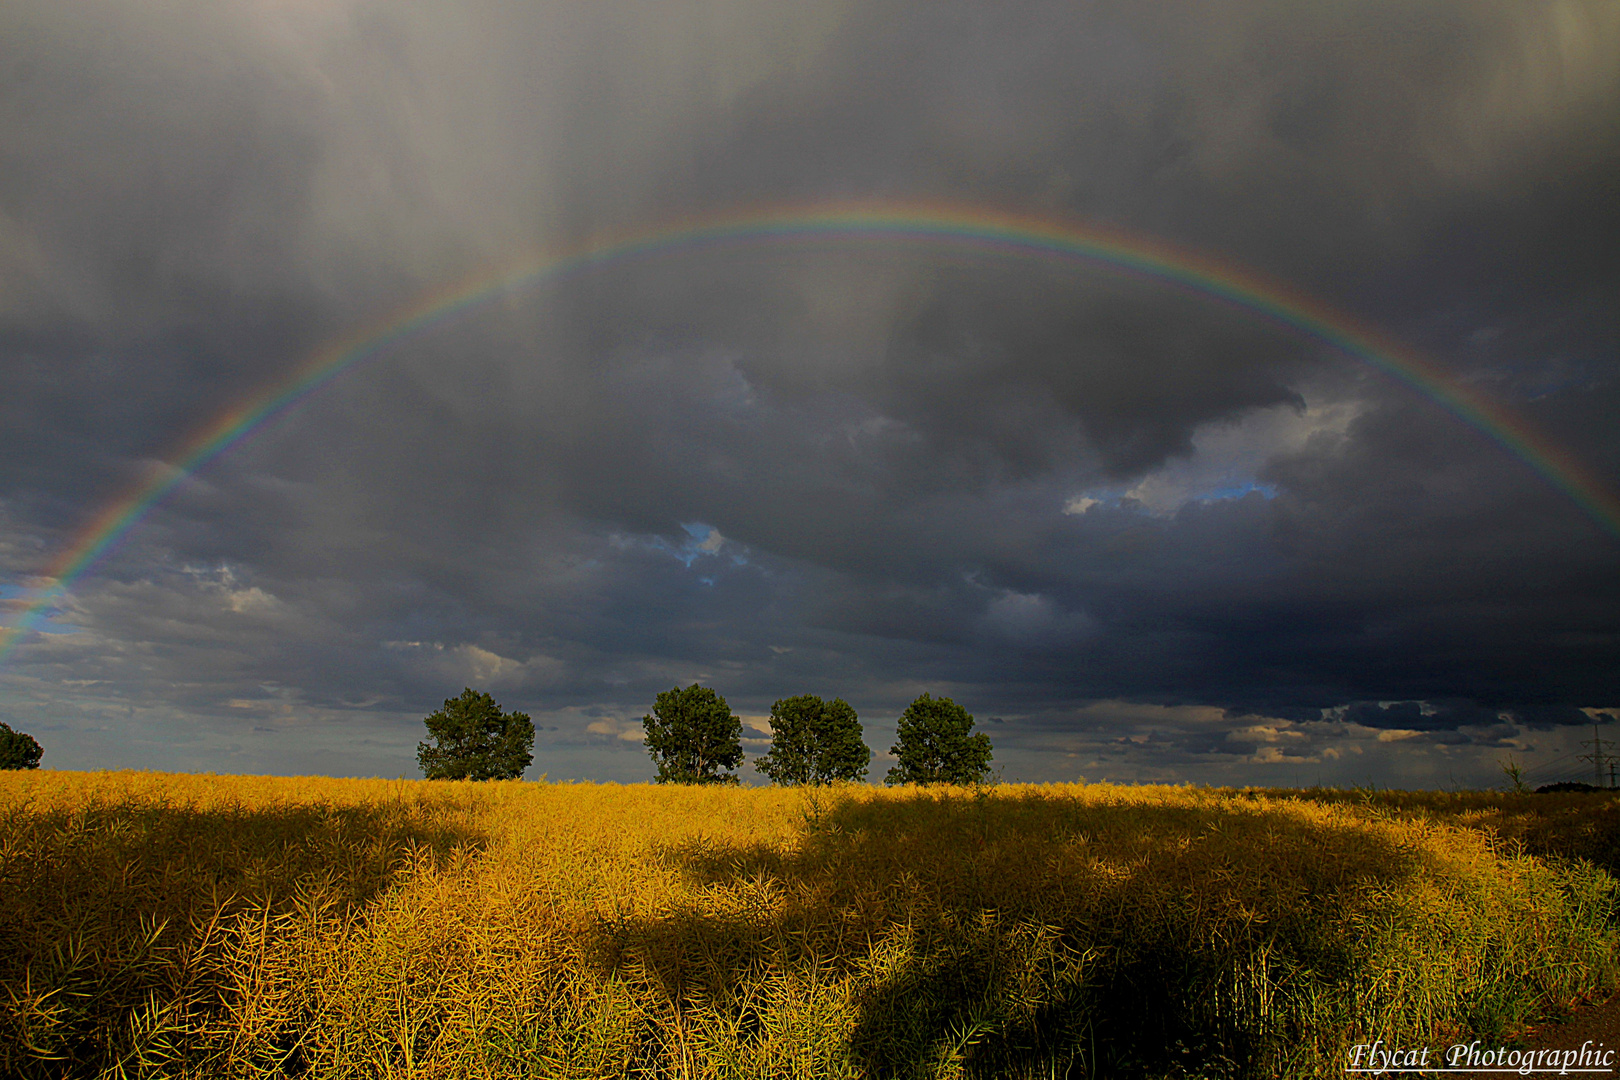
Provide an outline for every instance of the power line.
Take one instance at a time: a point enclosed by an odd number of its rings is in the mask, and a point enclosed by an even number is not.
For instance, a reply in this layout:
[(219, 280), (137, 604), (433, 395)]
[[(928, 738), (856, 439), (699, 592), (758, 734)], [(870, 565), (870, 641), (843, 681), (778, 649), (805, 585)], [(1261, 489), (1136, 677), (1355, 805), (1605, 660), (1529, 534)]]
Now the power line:
[(1568, 768), (1565, 764), (1576, 757), (1576, 751), (1570, 751), (1557, 757), (1533, 766), (1523, 769), (1523, 774), (1526, 778), (1556, 775), (1563, 775)]
[(1614, 775), (1613, 766), (1617, 760), (1614, 755), (1605, 753), (1604, 746), (1614, 746), (1614, 741), (1601, 739), (1598, 723), (1593, 723), (1592, 751), (1588, 754), (1579, 755), (1580, 760), (1592, 762), (1594, 768), (1595, 786), (1600, 788), (1604, 786), (1603, 777), (1606, 767), (1610, 772), (1610, 786), (1613, 787)]

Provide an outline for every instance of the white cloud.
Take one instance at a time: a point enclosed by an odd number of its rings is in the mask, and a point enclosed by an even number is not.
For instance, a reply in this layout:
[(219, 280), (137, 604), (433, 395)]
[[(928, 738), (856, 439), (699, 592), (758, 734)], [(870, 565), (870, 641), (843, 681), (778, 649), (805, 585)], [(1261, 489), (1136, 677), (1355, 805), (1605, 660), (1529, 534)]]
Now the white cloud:
[(281, 600), (260, 586), (241, 587), (235, 570), (228, 564), (221, 563), (218, 567), (210, 568), (187, 565), (182, 568), (182, 573), (192, 578), (204, 592), (218, 597), (224, 608), (238, 614), (254, 612), (267, 613), (281, 607)]
[(1078, 515), (1083, 514), (1097, 506), (1102, 505), (1103, 500), (1087, 496), (1077, 496), (1068, 500), (1064, 506), (1063, 513), (1067, 515)]
[(644, 741), (645, 731), (639, 721), (632, 723), (613, 717), (598, 717), (587, 724), (585, 731), (590, 734), (609, 737), (621, 741), (638, 743)]
[(544, 654), (536, 654), (522, 660), (505, 656), (478, 644), (464, 643), (448, 646), (441, 642), (403, 641), (388, 641), (382, 643), (385, 648), (395, 651), (420, 653), (425, 664), (442, 678), (451, 681), (462, 681), (478, 687), (504, 687), (541, 686), (554, 683), (564, 676), (567, 666), (560, 660)]
[(476, 645), (464, 644), (451, 651), (479, 683), (500, 683), (508, 680), (523, 669), (523, 663), (500, 655)]
[(1302, 739), (1307, 738), (1303, 732), (1291, 729), (1287, 720), (1277, 720), (1270, 723), (1253, 725), (1234, 729), (1227, 734), (1228, 741), (1239, 742), (1253, 742), (1276, 743), (1286, 739)]
[(267, 610), (277, 607), (280, 602), (275, 596), (256, 586), (245, 589), (226, 591), (225, 596), (227, 606), (234, 612), (240, 613), (256, 610)]
[(1309, 405), (1301, 410), (1287, 404), (1251, 411), (1234, 421), (1223, 420), (1203, 425), (1192, 434), (1193, 454), (1175, 458), (1126, 489), (1096, 489), (1069, 497), (1062, 508), (1065, 515), (1083, 515), (1099, 506), (1130, 500), (1140, 509), (1155, 516), (1169, 517), (1188, 504), (1238, 498), (1256, 491), (1269, 498), (1276, 490), (1260, 479), (1268, 462), (1278, 457), (1303, 451), (1312, 440), (1341, 438), (1364, 406), (1354, 400)]

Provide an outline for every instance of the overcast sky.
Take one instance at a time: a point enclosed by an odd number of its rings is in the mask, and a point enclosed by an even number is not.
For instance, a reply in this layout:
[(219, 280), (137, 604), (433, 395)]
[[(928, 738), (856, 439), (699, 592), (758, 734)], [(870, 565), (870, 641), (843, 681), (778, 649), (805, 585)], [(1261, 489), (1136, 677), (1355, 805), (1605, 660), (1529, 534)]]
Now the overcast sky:
[[(677, 251), (544, 284), (396, 345), (264, 424), (163, 499), (0, 664), (0, 719), (39, 738), (47, 767), (413, 776), (422, 716), (470, 685), (532, 715), (540, 730), (530, 777), (649, 780), (639, 722), (658, 690), (699, 681), (720, 691), (757, 736), (776, 697), (841, 695), (859, 710), (880, 780), (899, 711), (921, 691), (954, 697), (991, 733), (1004, 778), (1437, 787), (1499, 785), (1505, 757), (1562, 779), (1603, 710), (1620, 716), (1620, 539), (1503, 444), (1388, 374), (1239, 310), (1143, 279), (927, 249), (823, 243)], [(325, 343), (532, 249), (754, 204), (930, 200), (1112, 228), (1253, 270), (1381, 329), (1542, 435), (1615, 492), (1620, 462), (1620, 6), (1608, 0), (1034, 3), (672, 2), (450, 3), (246, 0), (144, 4), (23, 0), (0, 6), (0, 610), (13, 626), (76, 533), (231, 405), (256, 400)]]

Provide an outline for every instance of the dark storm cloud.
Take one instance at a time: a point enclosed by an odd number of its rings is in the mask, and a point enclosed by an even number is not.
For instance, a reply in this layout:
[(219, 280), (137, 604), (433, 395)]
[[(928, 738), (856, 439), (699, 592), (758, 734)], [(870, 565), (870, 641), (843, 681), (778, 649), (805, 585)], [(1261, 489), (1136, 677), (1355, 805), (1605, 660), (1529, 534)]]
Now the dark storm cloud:
[[(75, 590), (50, 635), (28, 641), (0, 672), (18, 717), (79, 709), (94, 747), (125, 708), (144, 726), (105, 761), (200, 724), (188, 746), (250, 760), (235, 731), (392, 730), (467, 683), (554, 720), (542, 741), (584, 775), (636, 776), (635, 747), (636, 721), (655, 691), (703, 678), (753, 717), (784, 693), (842, 694), (860, 708), (879, 750), (906, 700), (929, 688), (1005, 718), (993, 733), (1014, 764), (1093, 756), (1151, 775), (1361, 762), (1421, 781), (1400, 748), (1455, 752), (1578, 724), (1620, 701), (1620, 546), (1528, 465), (1410, 388), (1231, 307), (1118, 275), (967, 256), (811, 247), (693, 251), (605, 267), (493, 305), (357, 367), (187, 481)], [(941, 199), (1090, 221), (1196, 248), (1331, 302), (1430, 352), (1610, 479), (1620, 470), (1616, 253), (1620, 23), (1609, 4), (1074, 5), (785, 5), (696, 0), (672, 5), (236, 4), (147, 10), (14, 4), (0, 26), (0, 560), (14, 594), (92, 513), (224, 408), (278, 384), (317, 343), (538, 245), (716, 208), (839, 198)], [(386, 771), (389, 735), (352, 766)]]
[(1435, 704), (1409, 701), (1384, 703), (1364, 702), (1353, 704), (1345, 709), (1342, 717), (1345, 721), (1372, 728), (1438, 731), (1457, 727), (1462, 724), (1492, 724), (1498, 719), (1495, 711), (1480, 708), (1468, 702)]
[(1567, 705), (1521, 704), (1507, 708), (1483, 708), (1473, 701), (1437, 701), (1357, 702), (1343, 709), (1339, 719), (1371, 728), (1440, 732), (1467, 726), (1494, 732), (1508, 726), (1498, 722), (1503, 717), (1511, 723), (1534, 729), (1546, 729), (1562, 725), (1612, 722), (1615, 718), (1610, 714), (1593, 710), (1591, 714)]

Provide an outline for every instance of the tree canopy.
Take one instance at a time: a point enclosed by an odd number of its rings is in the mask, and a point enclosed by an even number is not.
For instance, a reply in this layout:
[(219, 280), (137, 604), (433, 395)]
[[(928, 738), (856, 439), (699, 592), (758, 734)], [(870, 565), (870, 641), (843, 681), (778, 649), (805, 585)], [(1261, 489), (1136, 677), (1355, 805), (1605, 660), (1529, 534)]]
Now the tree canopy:
[(898, 743), (890, 749), (899, 761), (887, 774), (885, 782), (890, 785), (908, 783), (928, 784), (945, 783), (955, 784), (978, 783), (987, 778), (992, 754), (991, 741), (985, 732), (973, 733), (974, 718), (950, 698), (933, 698), (925, 692), (907, 707), (898, 722)]
[(657, 763), (656, 782), (702, 784), (739, 782), (731, 771), (742, 761), (740, 718), (732, 714), (725, 699), (712, 689), (695, 684), (685, 689), (675, 687), (656, 696), (652, 714), (642, 717), (648, 750)]
[(777, 784), (824, 784), (840, 781), (860, 781), (866, 774), (872, 752), (864, 742), (856, 711), (840, 697), (828, 703), (815, 694), (778, 699), (773, 705), (770, 718), (773, 740), (770, 752), (754, 761), (757, 769)]
[(43, 749), (33, 737), (25, 733), (17, 731), (0, 721), (0, 770), (37, 769), (43, 754)]
[(435, 744), (418, 743), (418, 762), (427, 779), (518, 779), (531, 762), (535, 728), (529, 716), (521, 712), (505, 713), (490, 695), (466, 688), (458, 698), (446, 699), (442, 708), (425, 718), (425, 724)]

